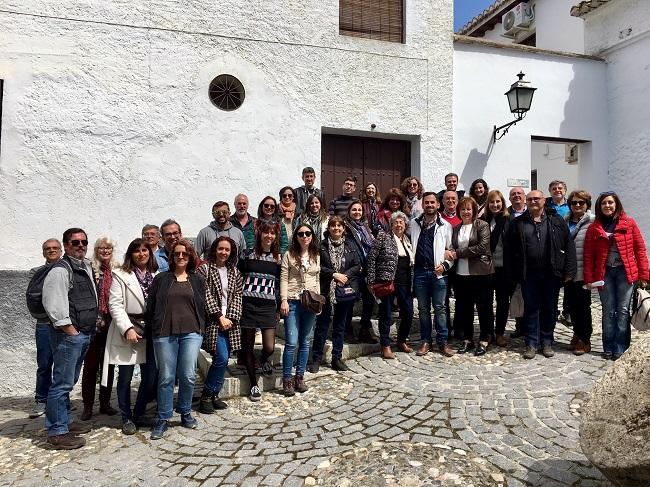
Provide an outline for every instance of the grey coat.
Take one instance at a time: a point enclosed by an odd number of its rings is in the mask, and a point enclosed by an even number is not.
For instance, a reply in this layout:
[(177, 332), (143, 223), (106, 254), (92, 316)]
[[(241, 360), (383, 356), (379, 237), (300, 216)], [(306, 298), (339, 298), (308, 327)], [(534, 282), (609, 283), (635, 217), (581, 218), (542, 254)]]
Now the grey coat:
[[(580, 220), (571, 235), (574, 241), (576, 249), (577, 268), (575, 281), (584, 281), (584, 265), (583, 261), (584, 249), (584, 243), (587, 230), (591, 224), (595, 220), (595, 216), (589, 209)], [(566, 219), (568, 223), (570, 217), (570, 213)]]

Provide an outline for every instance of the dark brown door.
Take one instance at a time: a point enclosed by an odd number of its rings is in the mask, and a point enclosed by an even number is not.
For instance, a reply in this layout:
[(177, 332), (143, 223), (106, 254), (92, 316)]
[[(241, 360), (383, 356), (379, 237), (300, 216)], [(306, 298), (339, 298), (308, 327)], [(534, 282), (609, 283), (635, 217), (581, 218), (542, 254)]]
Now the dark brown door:
[(411, 146), (410, 141), (389, 139), (370, 138), (334, 135), (322, 134), (321, 184), (329, 201), (340, 195), (345, 177), (352, 176), (357, 176), (357, 190), (361, 191), (367, 182), (372, 182), (378, 185), (380, 194), (385, 194), (390, 188), (399, 186), (402, 180), (410, 174)]

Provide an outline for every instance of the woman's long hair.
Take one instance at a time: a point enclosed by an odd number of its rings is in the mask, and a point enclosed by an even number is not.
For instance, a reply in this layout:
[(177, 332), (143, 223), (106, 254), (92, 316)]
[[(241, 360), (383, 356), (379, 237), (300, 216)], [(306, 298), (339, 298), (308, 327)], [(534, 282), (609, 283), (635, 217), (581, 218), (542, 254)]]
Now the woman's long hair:
[(308, 230), (312, 232), (312, 237), (308, 247), (308, 255), (311, 260), (316, 260), (319, 255), (319, 247), (316, 242), (315, 233), (312, 227), (307, 224), (302, 223), (297, 226), (293, 233), (291, 243), (288, 251), (291, 257), (295, 260), (299, 262), (301, 258), (301, 249), (300, 244), (298, 240), (298, 233), (302, 228), (306, 228)]
[[(473, 181), (470, 187), (469, 196), (473, 197), (478, 204), (480, 206), (484, 205), (487, 201), (487, 197), (490, 190), (488, 185), (484, 179), (479, 178)], [(484, 189), (483, 198), (478, 198), (475, 193), (475, 189), (477, 184), (483, 184)]]
[(217, 250), (219, 243), (225, 241), (229, 242), (231, 251), (229, 256), (224, 265), (227, 267), (235, 266), (237, 259), (237, 247), (234, 241), (229, 237), (222, 235), (215, 239), (210, 248), (208, 254), (208, 262), (216, 264), (217, 260), (216, 258)]
[(368, 201), (368, 196), (367, 198), (366, 192), (367, 188), (371, 185), (375, 187), (376, 190), (375, 199), (376, 202), (381, 202), (382, 200), (379, 190), (379, 187), (373, 182), (367, 182), (364, 186), (363, 190), (360, 195), (360, 201), (364, 203)]
[(198, 258), (197, 254), (192, 244), (189, 240), (184, 238), (178, 241), (173, 247), (169, 256), (169, 268), (170, 272), (174, 272), (176, 265), (175, 259), (174, 250), (177, 246), (184, 246), (189, 256), (188, 264), (186, 269), (188, 273), (194, 272), (197, 268)]
[(92, 259), (91, 260), (91, 265), (95, 272), (99, 275), (101, 264), (98, 254), (100, 246), (110, 246), (113, 250), (109, 264), (110, 269), (118, 267), (119, 265), (115, 258), (115, 248), (116, 242), (108, 236), (101, 236), (95, 241)]
[(605, 217), (602, 212), (601, 206), (603, 199), (610, 196), (614, 199), (616, 207), (613, 217), (614, 221), (615, 220), (619, 219), (625, 212), (622, 204), (619, 197), (616, 193), (612, 191), (608, 191), (600, 194), (597, 199), (595, 205), (595, 211), (596, 219), (602, 222)]
[(147, 270), (152, 273), (158, 270), (158, 265), (154, 255), (151, 251), (146, 241), (141, 238), (135, 238), (129, 245), (124, 257), (124, 262), (121, 267), (122, 270), (130, 274), (136, 266), (134, 262), (132, 254), (142, 247), (145, 247), (149, 253), (149, 259), (147, 263)]
[[(492, 190), (487, 194), (486, 205), (486, 210), (481, 218), (489, 223), (498, 215), (501, 215), (506, 217), (509, 216), (509, 212), (507, 208), (507, 204), (505, 198), (502, 193), (498, 190)], [(499, 198), (502, 203), (502, 210), (498, 214), (494, 214), (489, 207), (489, 203), (494, 197)]]
[(265, 221), (269, 219), (263, 212), (263, 207), (264, 203), (268, 200), (272, 200), (275, 206), (275, 209), (271, 219), (277, 219), (279, 214), (279, 206), (277, 201), (273, 196), (268, 195), (261, 200), (258, 206), (258, 210), (257, 215), (259, 220)]
[(315, 194), (311, 194), (307, 199), (305, 208), (303, 214), (309, 215), (310, 211), (309, 208), (311, 203), (314, 199), (318, 199), (320, 203), (320, 209), (319, 214), (321, 217), (321, 221), (324, 221), (329, 215), (326, 209), (325, 209), (323, 200), (321, 196)]
[(264, 253), (262, 243), (262, 233), (271, 231), (275, 234), (275, 238), (271, 246), (271, 252), (276, 262), (279, 258), (280, 251), (279, 250), (279, 243), (280, 237), (277, 226), (274, 224), (266, 222), (263, 222), (257, 226), (256, 235), (254, 250), (254, 254), (257, 256), (260, 256)]
[(380, 209), (391, 211), (389, 204), (391, 198), (396, 197), (400, 200), (400, 206), (399, 210), (407, 214), (408, 216), (408, 209), (405, 195), (399, 188), (395, 187), (389, 190), (383, 201)]

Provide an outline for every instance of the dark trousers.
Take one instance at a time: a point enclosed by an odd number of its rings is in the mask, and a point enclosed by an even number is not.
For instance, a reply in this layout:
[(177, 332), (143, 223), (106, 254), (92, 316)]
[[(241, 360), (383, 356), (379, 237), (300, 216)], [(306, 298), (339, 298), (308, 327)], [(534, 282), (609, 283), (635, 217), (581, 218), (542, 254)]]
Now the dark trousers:
[(332, 309), (334, 310), (334, 315), (332, 321), (332, 359), (336, 358), (340, 359), (342, 355), (345, 327), (348, 314), (351, 314), (354, 302), (336, 303), (333, 307), (328, 297), (326, 303), (321, 314), (317, 317), (312, 349), (313, 362), (320, 362), (323, 358), (324, 352), (324, 348), (327, 337)]
[(526, 345), (536, 348), (540, 345), (551, 345), (553, 341), (559, 292), (561, 285), (560, 279), (539, 274), (530, 273), (522, 284), (522, 294), (524, 301), (524, 329)]
[(146, 348), (146, 352), (147, 362), (139, 364), (141, 380), (137, 394), (135, 406), (131, 413), (131, 383), (135, 365), (118, 365), (117, 395), (119, 407), (123, 421), (134, 418), (137, 419), (143, 417), (146, 411), (147, 404), (156, 398), (157, 390), (157, 380), (158, 376), (152, 339), (147, 339)]
[(593, 330), (592, 326), (591, 305), (591, 290), (583, 289), (584, 281), (566, 283), (564, 288), (565, 292), (564, 296), (564, 300), (569, 309), (574, 333), (584, 344), (589, 343)]
[[(82, 381), (82, 397), (84, 406), (90, 407), (94, 404), (97, 382), (97, 376), (102, 367), (107, 336), (107, 329), (95, 334), (91, 340), (84, 361)], [(99, 400), (100, 406), (109, 406), (114, 377), (114, 365), (109, 365), (109, 367), (107, 387), (100, 386)]]
[(492, 281), (492, 287), (496, 300), (495, 329), (495, 333), (498, 335), (503, 335), (505, 331), (506, 326), (509, 313), (509, 307), (511, 291), (511, 286), (503, 267), (496, 267), (495, 270)]
[(468, 276), (460, 275), (455, 275), (456, 312), (455, 317), (463, 334), (463, 339), (473, 341), (474, 333), (474, 328), (473, 324), (474, 316), (474, 306), (476, 306), (478, 312), (480, 328), (480, 341), (489, 341), (494, 334), (494, 318), (492, 306), (492, 275), (472, 275)]
[(394, 293), (381, 299), (379, 306), (379, 321), (380, 343), (382, 347), (390, 346), (391, 341), (389, 336), (391, 324), (391, 316), (393, 299), (396, 299), (399, 308), (400, 322), (398, 327), (397, 342), (406, 342), (408, 339), (413, 319), (413, 298), (410, 287), (396, 284)]
[[(365, 278), (360, 286), (360, 290), (362, 303), (362, 312), (360, 322), (360, 329), (371, 329), (372, 325), (371, 320), (375, 302), (375, 298), (370, 292), (365, 284)], [(351, 323), (353, 316), (352, 309), (347, 317), (345, 331), (346, 334), (353, 334), (353, 328)]]

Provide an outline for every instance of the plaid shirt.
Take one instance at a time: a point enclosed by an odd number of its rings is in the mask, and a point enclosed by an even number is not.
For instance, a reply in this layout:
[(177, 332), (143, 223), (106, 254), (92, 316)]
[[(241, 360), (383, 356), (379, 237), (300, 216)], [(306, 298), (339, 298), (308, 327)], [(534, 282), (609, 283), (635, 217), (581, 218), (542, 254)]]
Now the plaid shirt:
[[(225, 316), (233, 322), (233, 326), (228, 332), (229, 340), (232, 351), (236, 351), (241, 349), (241, 333), (239, 324), (241, 317), (242, 309), (243, 280), (239, 270), (235, 267), (227, 267), (227, 273), (228, 291), (226, 312)], [(206, 281), (206, 311), (209, 318), (215, 315), (221, 315), (222, 305), (222, 286), (218, 271), (216, 264), (210, 263), (205, 263), (199, 268), (199, 272), (205, 275)], [(214, 320), (209, 319), (208, 323)]]

